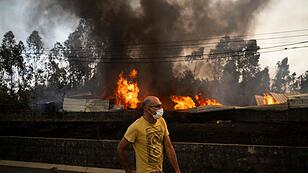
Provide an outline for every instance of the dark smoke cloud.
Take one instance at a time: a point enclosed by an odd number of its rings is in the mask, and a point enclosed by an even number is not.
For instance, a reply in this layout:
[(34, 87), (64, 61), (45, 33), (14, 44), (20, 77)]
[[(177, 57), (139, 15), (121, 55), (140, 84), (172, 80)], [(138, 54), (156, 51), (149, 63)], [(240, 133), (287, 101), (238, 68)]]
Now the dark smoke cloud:
[[(248, 32), (253, 23), (255, 15), (266, 6), (270, 0), (236, 0), (232, 1), (196, 0), (142, 0), (138, 1), (116, 0), (57, 0), (51, 4), (44, 1), (41, 2), (44, 10), (54, 10), (60, 8), (53, 8), (56, 3), (59, 6), (66, 12), (87, 20), (92, 20), (94, 27), (94, 34), (98, 39), (112, 47), (117, 46), (116, 54), (121, 54), (120, 58), (126, 59), (130, 53), (127, 48), (126, 43), (158, 43), (153, 45), (150, 50), (145, 51), (141, 50), (143, 57), (159, 57), (167, 54), (162, 49), (159, 43), (167, 42), (168, 41), (194, 39), (231, 34), (244, 34)], [(154, 94), (167, 99), (172, 94), (186, 94), (184, 93), (177, 93), (179, 86), (174, 85), (177, 80), (174, 76), (174, 67), (172, 63), (153, 63), (149, 64), (103, 64), (101, 68), (103, 76), (101, 80), (104, 81), (103, 85), (114, 84), (120, 71), (135, 68), (139, 69), (139, 80), (142, 91), (141, 95)], [(181, 53), (180, 49), (168, 50), (168, 54), (177, 55)], [(114, 87), (107, 87), (108, 93), (113, 93)], [(49, 12), (56, 17), (59, 16), (57, 11)], [(115, 53), (110, 53), (110, 58), (116, 57)], [(132, 8), (137, 5), (140, 8)]]
[[(195, 1), (185, 0), (181, 1), (169, 0), (147, 0), (133, 1), (140, 4), (140, 9), (133, 10), (131, 1), (115, 0), (59, 0), (53, 2), (49, 8), (54, 8), (47, 10), (52, 10), (54, 15), (59, 14), (59, 9), (54, 6), (59, 6), (67, 12), (73, 13), (81, 18), (90, 19), (94, 20), (96, 34), (102, 38), (109, 37), (111, 40), (123, 42), (153, 42), (188, 39), (197, 39), (201, 37), (216, 36), (225, 35), (231, 33), (246, 33), (254, 20), (254, 16), (268, 4), (269, 0), (247, 0), (225, 1), (201, 0)], [(40, 5), (46, 9), (44, 5)]]

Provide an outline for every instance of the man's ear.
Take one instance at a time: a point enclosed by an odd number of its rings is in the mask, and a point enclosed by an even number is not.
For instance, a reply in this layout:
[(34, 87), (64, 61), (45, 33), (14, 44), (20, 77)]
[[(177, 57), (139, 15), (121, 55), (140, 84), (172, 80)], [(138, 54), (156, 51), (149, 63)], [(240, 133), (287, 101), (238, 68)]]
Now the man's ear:
[(143, 112), (145, 113), (149, 113), (148, 108), (149, 107), (143, 107)]
[(156, 113), (155, 110), (154, 110), (149, 107), (146, 107), (145, 106), (144, 111), (151, 115), (155, 114)]

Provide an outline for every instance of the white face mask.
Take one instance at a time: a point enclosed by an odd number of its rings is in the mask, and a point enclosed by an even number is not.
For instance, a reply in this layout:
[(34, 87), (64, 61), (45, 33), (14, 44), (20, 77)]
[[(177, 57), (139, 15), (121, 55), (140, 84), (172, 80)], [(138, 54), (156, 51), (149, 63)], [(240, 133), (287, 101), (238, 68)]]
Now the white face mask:
[(153, 116), (154, 119), (158, 119), (162, 117), (164, 112), (163, 109), (164, 108), (159, 108), (161, 109), (156, 110), (156, 114), (154, 115)]

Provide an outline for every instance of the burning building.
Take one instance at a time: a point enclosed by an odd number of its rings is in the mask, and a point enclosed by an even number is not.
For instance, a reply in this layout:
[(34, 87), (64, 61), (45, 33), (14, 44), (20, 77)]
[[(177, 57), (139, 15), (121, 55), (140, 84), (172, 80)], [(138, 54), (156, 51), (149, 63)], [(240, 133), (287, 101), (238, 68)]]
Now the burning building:
[(255, 94), (255, 99), (258, 106), (264, 106), (269, 105), (267, 106), (273, 105), (271, 106), (280, 105), (285, 105), (292, 108), (299, 108), (308, 107), (308, 99), (307, 94), (302, 94), (298, 93), (292, 94), (283, 94), (270, 92), (268, 93), (264, 93), (264, 96), (256, 95)]
[(287, 96), (286, 94), (282, 94), (270, 92), (268, 93), (264, 93), (264, 95), (263, 96), (257, 95), (255, 95), (255, 97), (257, 105), (268, 105), (281, 104), (285, 104), (287, 101)]

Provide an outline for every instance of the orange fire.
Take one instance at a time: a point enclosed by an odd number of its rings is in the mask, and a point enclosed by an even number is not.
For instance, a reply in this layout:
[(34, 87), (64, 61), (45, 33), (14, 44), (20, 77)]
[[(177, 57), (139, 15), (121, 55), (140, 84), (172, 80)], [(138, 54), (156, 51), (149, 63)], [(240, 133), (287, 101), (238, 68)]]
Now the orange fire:
[[(124, 105), (125, 108), (133, 108), (133, 109), (137, 108), (139, 102), (141, 101), (138, 99), (138, 95), (140, 90), (138, 86), (137, 82), (129, 81), (128, 80), (124, 78), (123, 72), (122, 71), (119, 75), (119, 79), (117, 82), (116, 93), (115, 91), (116, 99), (116, 104), (119, 105)], [(129, 76), (133, 79), (135, 79), (137, 76), (137, 70), (133, 69), (130, 73)]]
[(278, 104), (276, 103), (278, 103), (270, 94), (266, 93), (264, 93), (263, 101), (264, 105)]
[(134, 69), (130, 72), (129, 77), (132, 78), (136, 78), (138, 74), (138, 73), (136, 69)]
[(218, 106), (222, 106), (222, 104), (217, 101), (218, 100), (206, 98), (202, 98), (201, 95), (196, 95), (195, 98), (198, 106), (214, 105)]
[(194, 102), (191, 97), (187, 96), (171, 96), (171, 100), (177, 104), (174, 107), (175, 110), (187, 109), (196, 107)]
[(200, 106), (213, 105), (222, 106), (222, 104), (217, 101), (218, 100), (206, 98), (202, 98), (201, 95), (196, 95), (195, 98), (196, 102), (194, 102), (194, 101), (191, 97), (187, 96), (171, 96), (171, 100), (177, 104), (174, 107), (175, 110), (180, 110), (184, 109), (195, 108), (196, 106)]

